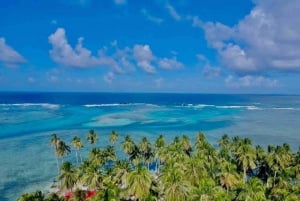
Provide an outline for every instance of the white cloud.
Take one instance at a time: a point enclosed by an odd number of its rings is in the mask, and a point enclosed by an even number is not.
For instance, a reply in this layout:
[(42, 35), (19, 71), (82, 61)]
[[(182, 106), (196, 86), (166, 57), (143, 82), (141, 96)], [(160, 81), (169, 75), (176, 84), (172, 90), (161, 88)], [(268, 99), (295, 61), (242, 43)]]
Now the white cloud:
[(92, 55), (91, 51), (83, 47), (82, 42), (83, 44), (83, 39), (81, 36), (78, 40), (78, 42), (75, 48), (72, 48), (70, 44), (68, 42), (65, 34), (65, 30), (62, 28), (58, 28), (55, 33), (50, 35), (49, 37), (49, 41), (52, 45), (52, 49), (50, 51), (50, 55), (53, 60), (58, 63), (62, 64), (66, 66), (77, 67), (83, 68), (88, 67), (99, 65), (99, 59)]
[(210, 65), (206, 65), (203, 69), (202, 73), (203, 75), (204, 76), (208, 78), (212, 78), (219, 77), (221, 74), (221, 69), (216, 67), (211, 67)]
[(23, 56), (18, 53), (18, 52), (8, 45), (6, 43), (5, 38), (0, 38), (0, 62), (3, 62), (4, 64), (9, 66), (18, 64), (25, 63), (26, 61)]
[(181, 62), (177, 61), (176, 57), (170, 59), (168, 58), (163, 58), (158, 61), (159, 68), (160, 66), (162, 69), (169, 70), (178, 69), (183, 68), (183, 64)]
[(113, 83), (112, 82), (115, 78), (115, 74), (112, 72), (108, 72), (103, 78), (105, 82), (109, 83)]
[(127, 3), (127, 0), (114, 0), (114, 3), (117, 5), (123, 5)]
[(200, 20), (194, 19), (194, 26), (199, 25), (204, 29), (207, 41), (211, 46), (217, 50), (223, 63), (228, 67), (238, 73), (244, 74), (251, 73), (260, 73), (269, 72), (269, 70), (278, 71), (300, 71), (300, 7), (299, 0), (266, 0), (262, 1), (254, 1), (256, 5), (249, 14), (239, 21), (239, 23), (232, 27), (227, 26), (221, 23), (214, 23), (210, 22), (201, 24)]
[[(112, 41), (111, 46), (113, 51), (110, 51), (109, 48), (103, 48), (98, 50), (97, 56), (92, 55), (91, 51), (83, 46), (83, 39), (81, 36), (78, 40), (77, 44), (74, 48), (70, 45), (67, 39), (65, 31), (63, 28), (58, 28), (55, 33), (51, 34), (49, 37), (49, 41), (52, 45), (52, 48), (49, 52), (52, 59), (59, 64), (63, 65), (77, 68), (98, 67), (102, 66), (111, 68), (111, 71), (115, 74), (109, 74), (105, 76), (105, 80), (111, 82), (116, 74), (121, 74), (134, 72), (137, 67), (141, 68), (144, 72), (151, 74), (157, 73), (156, 66), (169, 70), (181, 68), (183, 67), (183, 64), (178, 61), (175, 56), (172, 58), (163, 58), (157, 57), (153, 54), (151, 49), (149, 45), (135, 44), (133, 48), (127, 47), (119, 50), (117, 41)], [(109, 55), (108, 52), (113, 52)]]
[(155, 23), (159, 24), (163, 22), (163, 19), (156, 17), (153, 16), (149, 14), (147, 10), (146, 9), (142, 9), (141, 12), (147, 19), (148, 20)]
[(153, 55), (149, 45), (135, 45), (133, 49), (133, 53), (135, 60), (136, 58), (137, 64), (138, 66), (142, 68), (145, 72), (150, 73), (156, 73), (156, 69), (155, 68), (151, 63), (155, 58)]
[(178, 21), (182, 20), (181, 19), (181, 17), (178, 13), (173, 6), (168, 3), (167, 2), (166, 7), (167, 9), (172, 18)]
[(241, 77), (235, 78), (231, 75), (226, 78), (225, 82), (227, 86), (232, 87), (238, 88), (243, 87), (274, 87), (278, 86), (278, 81), (276, 80), (261, 76), (251, 76), (249, 75)]

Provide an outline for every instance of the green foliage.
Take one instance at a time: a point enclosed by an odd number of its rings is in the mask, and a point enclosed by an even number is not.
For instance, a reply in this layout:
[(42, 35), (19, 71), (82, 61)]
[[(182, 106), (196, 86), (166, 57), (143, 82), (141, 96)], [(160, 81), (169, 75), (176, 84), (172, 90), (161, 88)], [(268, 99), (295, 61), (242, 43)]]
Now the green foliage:
[[(100, 200), (109, 201), (126, 200), (153, 201), (161, 200), (168, 201), (180, 201), (184, 200), (193, 201), (204, 200), (227, 201), (259, 201), (269, 200), (280, 201), (300, 201), (300, 150), (293, 154), (288, 143), (281, 146), (269, 146), (266, 151), (260, 146), (253, 147), (250, 138), (235, 137), (231, 139), (225, 134), (219, 139), (217, 148), (211, 145), (206, 139), (205, 135), (201, 132), (196, 135), (194, 143), (190, 140), (190, 136), (184, 135), (180, 137), (175, 137), (171, 143), (167, 143), (162, 134), (153, 143), (144, 137), (138, 142), (134, 141), (130, 135), (126, 135), (120, 144), (122, 149), (127, 156), (126, 158), (118, 158), (114, 146), (99, 147), (93, 146), (88, 155), (78, 166), (74, 166), (69, 162), (62, 162), (58, 178), (61, 183), (61, 190), (67, 189), (71, 190), (83, 186), (96, 191), (96, 195), (88, 200), (93, 201)], [(65, 199), (54, 193), (45, 196), (41, 191), (23, 194), (17, 201), (62, 201)], [(51, 140), (56, 156), (61, 158), (70, 152), (70, 147), (61, 140), (57, 135), (53, 134)], [(81, 201), (85, 199), (87, 191), (78, 188), (72, 195), (71, 200)], [(90, 144), (95, 145), (98, 138), (94, 130), (90, 130), (87, 138)], [(73, 137), (72, 146), (78, 151), (83, 147), (79, 137)], [(118, 140), (119, 135), (114, 130), (108, 138), (112, 145)]]

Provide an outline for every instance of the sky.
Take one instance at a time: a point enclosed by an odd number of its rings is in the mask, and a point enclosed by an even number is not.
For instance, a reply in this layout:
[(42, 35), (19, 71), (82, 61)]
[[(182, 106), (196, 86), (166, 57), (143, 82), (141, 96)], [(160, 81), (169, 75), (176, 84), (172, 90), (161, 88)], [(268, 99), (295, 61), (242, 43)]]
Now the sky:
[(45, 0), (41, 1), (31, 0), (0, 0), (0, 91), (69, 91), (122, 92), (165, 92), (188, 93), (275, 93), (300, 94), (300, 0), (188, 0), (82, 0)]

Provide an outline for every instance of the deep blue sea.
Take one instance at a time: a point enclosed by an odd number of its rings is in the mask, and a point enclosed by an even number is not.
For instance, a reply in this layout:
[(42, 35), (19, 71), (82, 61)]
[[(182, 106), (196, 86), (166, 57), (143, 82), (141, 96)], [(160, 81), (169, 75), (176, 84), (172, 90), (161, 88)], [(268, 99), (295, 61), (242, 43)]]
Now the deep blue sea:
[[(234, 95), (212, 94), (122, 93), (58, 93), (0, 92), (0, 99), (0, 201), (13, 201), (23, 192), (46, 188), (50, 186), (57, 173), (54, 152), (50, 144), (50, 134), (55, 133), (69, 144), (75, 135), (81, 137), (85, 144), (83, 156), (87, 153), (89, 146), (85, 140), (89, 130), (94, 128), (99, 137), (98, 146), (104, 146), (108, 144), (108, 137), (112, 130), (116, 130), (120, 136), (120, 142), (126, 134), (130, 134), (134, 139), (139, 140), (142, 136), (146, 136), (153, 141), (158, 135), (164, 134), (169, 141), (175, 136), (187, 134), (192, 140), (197, 132), (203, 131), (210, 142), (216, 144), (217, 139), (226, 133), (232, 136), (250, 137), (254, 144), (259, 144), (265, 147), (269, 144), (279, 145), (285, 142), (289, 143), (295, 152), (300, 145), (300, 96), (284, 95)], [(74, 154), (70, 154), (66, 160), (74, 160)]]

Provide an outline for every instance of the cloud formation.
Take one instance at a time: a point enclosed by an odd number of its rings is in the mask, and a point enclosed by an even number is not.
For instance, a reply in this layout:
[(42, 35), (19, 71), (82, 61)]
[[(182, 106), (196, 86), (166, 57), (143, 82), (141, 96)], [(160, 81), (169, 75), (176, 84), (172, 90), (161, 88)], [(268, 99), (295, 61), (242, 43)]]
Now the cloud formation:
[(171, 17), (176, 20), (179, 21), (181, 20), (181, 17), (175, 9), (171, 4), (167, 3), (166, 6), (167, 9)]
[(238, 88), (243, 87), (274, 87), (278, 86), (278, 81), (276, 80), (261, 76), (254, 76), (248, 75), (236, 78), (230, 75), (225, 80), (226, 85), (230, 87)]
[(113, 41), (111, 45), (114, 49), (113, 53), (109, 55), (107, 53), (107, 48), (98, 49), (98, 55), (92, 55), (91, 51), (83, 46), (83, 39), (81, 36), (78, 40), (77, 44), (74, 48), (70, 45), (67, 39), (65, 30), (62, 28), (58, 28), (55, 33), (51, 34), (49, 37), (49, 41), (52, 45), (52, 48), (49, 52), (51, 58), (60, 65), (78, 68), (84, 68), (102, 66), (110, 67), (112, 71), (103, 77), (105, 81), (110, 82), (115, 78), (115, 74), (129, 73), (135, 71), (136, 67), (140, 68), (145, 72), (151, 74), (157, 73), (157, 67), (167, 70), (171, 70), (176, 69), (183, 68), (183, 64), (178, 61), (176, 57), (170, 58), (161, 58), (154, 55), (151, 50), (150, 45), (144, 44), (135, 44), (132, 48), (126, 47), (123, 49), (119, 49), (117, 41)]
[(24, 63), (26, 62), (25, 58), (15, 50), (13, 48), (6, 44), (5, 38), (0, 38), (0, 62), (3, 62), (4, 64), (9, 66)]
[(77, 67), (83, 68), (88, 67), (95, 66), (99, 64), (99, 58), (92, 56), (91, 51), (83, 47), (83, 39), (81, 36), (78, 40), (78, 42), (75, 48), (72, 48), (70, 44), (68, 42), (66, 37), (65, 30), (62, 28), (58, 28), (55, 33), (51, 34), (49, 37), (49, 41), (52, 45), (52, 49), (49, 52), (52, 59), (56, 62), (66, 66)]
[(149, 14), (149, 13), (146, 9), (142, 9), (141, 12), (146, 18), (148, 20), (155, 23), (159, 24), (163, 22), (163, 19), (161, 18), (155, 17)]
[(171, 58), (172, 59), (168, 58), (163, 58), (159, 60), (158, 64), (160, 68), (167, 70), (179, 69), (183, 68), (183, 64), (181, 62), (177, 61), (177, 58), (175, 57)]
[(138, 66), (142, 68), (145, 72), (150, 73), (156, 73), (155, 67), (150, 63), (156, 58), (153, 55), (149, 45), (135, 45), (133, 49), (133, 53), (135, 60), (136, 58), (137, 64)]
[(279, 0), (265, 0), (263, 1), (253, 1), (257, 4), (244, 19), (240, 20), (238, 24), (232, 27), (223, 24), (218, 22), (215, 23), (211, 22), (204, 23), (196, 17), (193, 18), (193, 25), (204, 28), (206, 39), (211, 47), (217, 50), (224, 65), (241, 75), (269, 72), (270, 71), (300, 71), (300, 5), (298, 0), (289, 0), (285, 1)]

